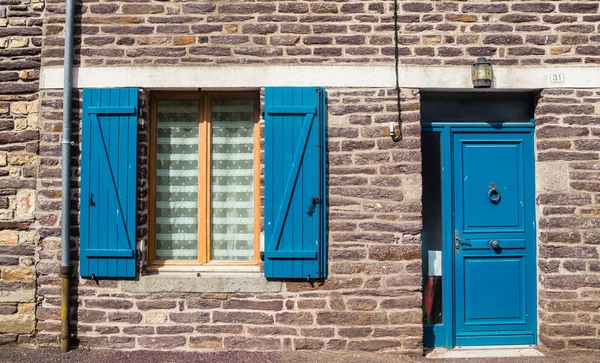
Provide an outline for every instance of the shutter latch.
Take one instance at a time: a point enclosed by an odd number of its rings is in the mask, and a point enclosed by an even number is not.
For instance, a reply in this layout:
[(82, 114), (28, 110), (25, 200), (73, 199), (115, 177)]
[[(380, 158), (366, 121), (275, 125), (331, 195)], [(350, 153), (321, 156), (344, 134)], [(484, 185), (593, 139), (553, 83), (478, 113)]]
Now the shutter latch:
[(321, 202), (321, 198), (319, 197), (313, 197), (312, 200), (311, 204), (307, 211), (308, 216), (312, 216), (315, 210), (315, 206)]
[(93, 193), (91, 193), (90, 196), (90, 206), (95, 207), (95, 205)]

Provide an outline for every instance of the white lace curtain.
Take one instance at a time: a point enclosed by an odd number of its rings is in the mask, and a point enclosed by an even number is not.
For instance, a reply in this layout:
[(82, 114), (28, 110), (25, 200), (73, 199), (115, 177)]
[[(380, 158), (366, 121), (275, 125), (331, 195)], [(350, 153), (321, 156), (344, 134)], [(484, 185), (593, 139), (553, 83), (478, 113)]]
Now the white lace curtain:
[(157, 102), (157, 137), (156, 178), (156, 260), (198, 260), (198, 162), (199, 100), (162, 100)]
[[(211, 175), (210, 179), (211, 227), (210, 260), (253, 260), (254, 253), (254, 100), (213, 100), (211, 107)], [(162, 100), (157, 102), (156, 222), (157, 260), (198, 260), (198, 161), (199, 100)]]
[(212, 102), (211, 113), (211, 255), (211, 260), (252, 260), (254, 256), (254, 149), (254, 100), (216, 100)]

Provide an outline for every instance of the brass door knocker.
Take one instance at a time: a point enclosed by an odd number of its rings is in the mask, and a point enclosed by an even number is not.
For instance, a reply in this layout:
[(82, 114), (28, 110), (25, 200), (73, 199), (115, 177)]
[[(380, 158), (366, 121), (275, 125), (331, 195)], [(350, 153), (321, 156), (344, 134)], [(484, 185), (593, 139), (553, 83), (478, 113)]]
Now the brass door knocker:
[(500, 192), (497, 189), (494, 183), (492, 182), (489, 187), (488, 197), (491, 203), (495, 204), (496, 205), (500, 202), (501, 196)]

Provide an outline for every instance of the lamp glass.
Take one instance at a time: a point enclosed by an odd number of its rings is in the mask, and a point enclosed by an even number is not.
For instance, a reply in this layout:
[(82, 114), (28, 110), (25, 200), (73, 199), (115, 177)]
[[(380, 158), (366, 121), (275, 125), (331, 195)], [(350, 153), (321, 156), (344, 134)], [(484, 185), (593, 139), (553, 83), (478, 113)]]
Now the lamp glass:
[(486, 87), (490, 87), (492, 82), (492, 68), (490, 63), (485, 60), (485, 58), (479, 58), (476, 63), (473, 64), (472, 69), (472, 78), (475, 88)]
[(485, 64), (480, 64), (482, 65), (478, 65), (477, 70), (477, 79), (481, 79), (479, 80), (485, 79), (489, 79), (489, 73), (487, 68)]

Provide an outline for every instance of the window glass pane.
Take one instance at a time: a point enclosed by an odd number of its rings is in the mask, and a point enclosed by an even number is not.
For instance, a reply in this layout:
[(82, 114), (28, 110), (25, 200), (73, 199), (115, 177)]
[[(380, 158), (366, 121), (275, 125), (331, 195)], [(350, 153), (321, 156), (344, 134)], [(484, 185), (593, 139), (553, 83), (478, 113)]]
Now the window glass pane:
[(213, 100), (211, 106), (211, 252), (211, 260), (253, 260), (254, 256), (254, 106), (253, 100)]
[(199, 100), (159, 100), (157, 104), (157, 139), (156, 162), (156, 260), (198, 260), (198, 158)]
[(423, 259), (425, 274), (423, 290), (424, 320), (424, 324), (442, 324), (442, 222), (441, 155), (440, 132), (422, 132), (423, 195), (422, 199), (423, 205), (423, 229), (422, 234), (424, 253)]

